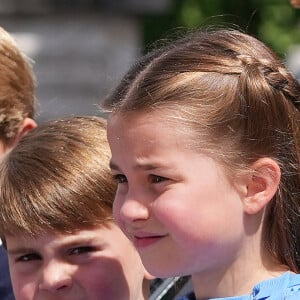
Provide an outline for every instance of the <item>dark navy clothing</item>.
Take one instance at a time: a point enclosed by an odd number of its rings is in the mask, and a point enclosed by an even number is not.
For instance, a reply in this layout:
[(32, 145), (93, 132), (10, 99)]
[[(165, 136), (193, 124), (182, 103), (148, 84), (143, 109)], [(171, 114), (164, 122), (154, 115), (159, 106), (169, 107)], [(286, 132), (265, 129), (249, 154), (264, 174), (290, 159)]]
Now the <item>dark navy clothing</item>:
[(13, 300), (15, 299), (13, 295), (10, 278), (8, 266), (8, 262), (6, 250), (4, 249), (2, 245), (0, 247), (0, 300)]
[(179, 300), (196, 300), (195, 296), (193, 292), (190, 293), (185, 296), (178, 299)]

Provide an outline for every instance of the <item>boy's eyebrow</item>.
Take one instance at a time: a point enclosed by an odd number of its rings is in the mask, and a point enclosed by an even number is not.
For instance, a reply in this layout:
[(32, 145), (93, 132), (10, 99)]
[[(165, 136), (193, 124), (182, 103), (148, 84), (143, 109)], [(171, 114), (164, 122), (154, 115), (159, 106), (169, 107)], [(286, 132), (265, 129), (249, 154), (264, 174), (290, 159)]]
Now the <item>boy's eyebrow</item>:
[[(79, 238), (75, 236), (71, 236), (71, 239), (63, 242), (57, 245), (58, 250), (60, 248), (71, 247), (69, 248), (80, 246), (83, 244), (88, 244), (93, 242), (94, 240), (94, 238), (87, 236), (89, 237), (81, 237)], [(38, 252), (38, 249), (30, 247), (26, 247), (22, 246), (20, 247), (13, 248), (11, 249), (7, 249), (7, 253), (11, 255), (21, 255), (19, 254), (29, 253)]]
[(7, 253), (11, 255), (17, 255), (21, 254), (26, 253), (36, 252), (37, 250), (32, 248), (26, 247), (19, 247), (14, 249), (7, 249)]
[(72, 248), (73, 247), (78, 247), (84, 244), (89, 244), (93, 242), (94, 242), (95, 238), (87, 236), (88, 237), (83, 236), (85, 237), (80, 236), (82, 237), (75, 236), (74, 238), (72, 235), (72, 239), (64, 241), (58, 245), (58, 248), (63, 248), (68, 247)]

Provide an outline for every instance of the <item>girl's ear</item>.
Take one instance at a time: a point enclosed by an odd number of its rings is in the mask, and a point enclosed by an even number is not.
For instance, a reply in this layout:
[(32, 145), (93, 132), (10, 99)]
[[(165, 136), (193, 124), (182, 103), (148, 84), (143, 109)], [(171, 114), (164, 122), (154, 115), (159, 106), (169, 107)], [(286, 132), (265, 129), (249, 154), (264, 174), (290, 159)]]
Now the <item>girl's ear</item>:
[(247, 181), (247, 191), (245, 196), (243, 205), (245, 213), (251, 214), (255, 214), (259, 212), (266, 207), (268, 203), (272, 200), (279, 186), (281, 175), (281, 171), (279, 166), (277, 162), (270, 158), (261, 158), (254, 163), (251, 167), (253, 173), (248, 176)]

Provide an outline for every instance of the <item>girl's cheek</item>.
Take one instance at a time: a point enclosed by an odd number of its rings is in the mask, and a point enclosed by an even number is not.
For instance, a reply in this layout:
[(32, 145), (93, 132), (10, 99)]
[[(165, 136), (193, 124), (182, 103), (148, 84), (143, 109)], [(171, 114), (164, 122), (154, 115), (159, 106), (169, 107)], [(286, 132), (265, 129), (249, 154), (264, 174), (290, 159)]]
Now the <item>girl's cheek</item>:
[(182, 214), (185, 207), (183, 207), (179, 199), (178, 200), (178, 195), (174, 195), (170, 193), (170, 194), (159, 198), (153, 203), (152, 208), (153, 211), (157, 217), (170, 221), (172, 221), (172, 219), (182, 218)]
[(120, 226), (121, 221), (120, 218), (120, 213), (121, 205), (120, 200), (116, 195), (116, 197), (113, 203), (113, 216), (118, 225)]

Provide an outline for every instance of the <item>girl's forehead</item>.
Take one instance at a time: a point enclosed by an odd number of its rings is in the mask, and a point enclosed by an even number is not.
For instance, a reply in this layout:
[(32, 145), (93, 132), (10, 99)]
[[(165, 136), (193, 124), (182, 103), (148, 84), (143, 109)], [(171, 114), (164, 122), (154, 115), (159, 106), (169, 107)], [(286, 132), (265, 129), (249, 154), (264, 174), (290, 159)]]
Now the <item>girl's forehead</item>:
[(149, 139), (150, 137), (155, 138), (159, 132), (163, 132), (168, 134), (172, 130), (175, 134), (174, 130), (174, 126), (171, 122), (170, 119), (160, 112), (152, 111), (154, 112), (145, 112), (137, 113), (137, 112), (124, 115), (125, 114), (118, 114), (111, 117), (108, 122), (108, 141), (113, 137), (120, 136), (130, 138), (134, 137), (138, 134), (140, 139)]
[(121, 161), (125, 162), (134, 161), (134, 165), (139, 166), (162, 165), (162, 161), (166, 161), (167, 158), (170, 159), (170, 150), (171, 148), (174, 154), (176, 152), (177, 157), (183, 154), (194, 152), (193, 148), (188, 146), (191, 144), (188, 137), (175, 127), (170, 125), (168, 122), (164, 123), (160, 121), (161, 118), (154, 116), (150, 121), (144, 118), (139, 118), (126, 124), (122, 121), (117, 120), (118, 125), (114, 125), (108, 129), (108, 139), (111, 149), (112, 154), (111, 167), (112, 165), (114, 170), (120, 168)]
[(194, 151), (195, 145), (194, 139), (195, 133), (189, 124), (185, 124), (177, 113), (163, 107), (161, 110), (146, 111), (127, 113), (129, 114), (118, 113), (111, 116), (108, 121), (107, 133), (109, 145), (115, 149), (122, 146), (119, 144), (125, 141), (136, 141), (137, 144), (142, 143), (149, 146), (155, 144), (164, 145), (168, 150), (170, 143), (177, 147), (179, 143), (182, 149), (183, 148)]
[(153, 124), (154, 122), (158, 122), (162, 124), (167, 124), (172, 123), (176, 120), (176, 116), (178, 113), (175, 109), (171, 109), (163, 106), (158, 108), (150, 110), (124, 111), (113, 113), (109, 116), (107, 125), (108, 127), (119, 126), (123, 126), (127, 124), (137, 123), (140, 124)]

